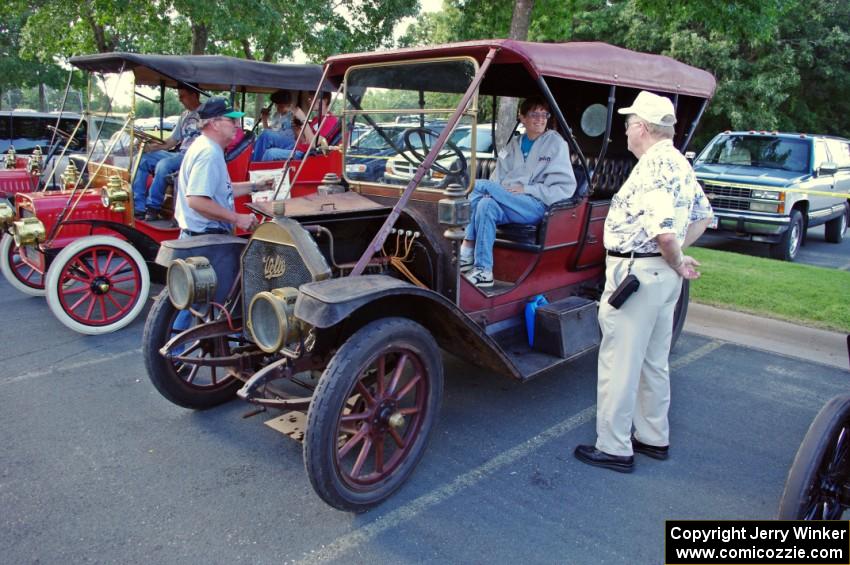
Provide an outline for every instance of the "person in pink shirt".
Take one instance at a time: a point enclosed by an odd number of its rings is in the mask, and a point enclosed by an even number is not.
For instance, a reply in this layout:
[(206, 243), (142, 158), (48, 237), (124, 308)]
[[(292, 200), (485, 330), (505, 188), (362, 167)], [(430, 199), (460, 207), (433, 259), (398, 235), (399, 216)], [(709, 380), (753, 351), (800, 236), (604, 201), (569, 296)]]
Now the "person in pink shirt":
[[(329, 111), (331, 96), (330, 92), (323, 92), (321, 100), (321, 112), (308, 122), (308, 127), (304, 131), (299, 143), (292, 149), (270, 148), (263, 154), (262, 161), (268, 161), (285, 160), (290, 158), (301, 159), (314, 144), (317, 135), (323, 137), (327, 140), (331, 141), (339, 130), (340, 125), (339, 118)], [(298, 122), (302, 124), (307, 121), (307, 117), (301, 108), (295, 107), (293, 111), (293, 125)], [(308, 98), (308, 102), (312, 102), (312, 98)]]

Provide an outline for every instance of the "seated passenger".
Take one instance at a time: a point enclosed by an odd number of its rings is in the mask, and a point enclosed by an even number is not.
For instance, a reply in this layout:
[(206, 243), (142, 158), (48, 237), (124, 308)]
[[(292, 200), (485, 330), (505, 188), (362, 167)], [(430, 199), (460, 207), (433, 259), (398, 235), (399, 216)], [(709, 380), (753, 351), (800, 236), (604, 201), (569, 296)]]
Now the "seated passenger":
[[(330, 92), (323, 92), (321, 100), (321, 113), (308, 122), (308, 127), (304, 128), (304, 134), (299, 144), (293, 149), (287, 149), (273, 148), (266, 150), (261, 161), (268, 161), (285, 160), (291, 157), (297, 160), (302, 158), (313, 145), (316, 135), (322, 136), (330, 142), (335, 134), (339, 129), (339, 119), (329, 111), (331, 96)], [(296, 106), (292, 112), (296, 122), (305, 123), (307, 118), (302, 109)], [(312, 102), (312, 96), (308, 98), (308, 103)]]
[(295, 144), (295, 138), (292, 128), (292, 119), (293, 115), (291, 111), (292, 101), (291, 92), (284, 90), (278, 90), (269, 97), (276, 110), (270, 119), (268, 109), (262, 109), (261, 117), (264, 130), (256, 139), (252, 155), (252, 161), (259, 161), (268, 148), (292, 149)]
[[(181, 84), (178, 88), (179, 100), (186, 109), (180, 116), (179, 120), (168, 139), (161, 143), (151, 143), (146, 145), (133, 180), (134, 210), (136, 218), (152, 221), (160, 218), (160, 212), (167, 184), (167, 177), (179, 169), (186, 151), (199, 133), (199, 119), (197, 111), (201, 104), (198, 90), (189, 85)], [(148, 191), (147, 184), (149, 175), (153, 175), (153, 180)], [(169, 151), (179, 147), (178, 153)]]
[(576, 189), (576, 181), (571, 164), (568, 145), (558, 132), (546, 129), (551, 116), (548, 105), (542, 98), (536, 97), (524, 100), (519, 108), (519, 118), (526, 131), (522, 136), (513, 138), (499, 154), (497, 165), (490, 180), (476, 180), (470, 199), (470, 220), (460, 252), (460, 269), (474, 285), (484, 288), (493, 287), (493, 250), (497, 225), (512, 223), (537, 224), (543, 217), (548, 207), (555, 202), (571, 197)]

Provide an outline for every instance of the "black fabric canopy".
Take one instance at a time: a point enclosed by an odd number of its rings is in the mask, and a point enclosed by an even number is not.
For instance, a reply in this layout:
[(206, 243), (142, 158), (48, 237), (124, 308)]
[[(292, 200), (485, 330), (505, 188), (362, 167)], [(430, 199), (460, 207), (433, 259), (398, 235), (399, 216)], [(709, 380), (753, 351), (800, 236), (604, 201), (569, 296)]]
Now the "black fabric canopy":
[[(166, 86), (175, 87), (181, 82), (195, 83), (201, 90), (228, 91), (233, 88), (237, 91), (269, 93), (279, 89), (315, 91), (322, 75), (322, 67), (318, 65), (276, 64), (218, 55), (149, 55), (119, 52), (71, 57), (70, 62), (75, 66), (88, 72), (115, 73), (123, 71), (133, 71), (137, 84), (157, 86), (163, 81)], [(334, 90), (327, 83), (324, 90)]]

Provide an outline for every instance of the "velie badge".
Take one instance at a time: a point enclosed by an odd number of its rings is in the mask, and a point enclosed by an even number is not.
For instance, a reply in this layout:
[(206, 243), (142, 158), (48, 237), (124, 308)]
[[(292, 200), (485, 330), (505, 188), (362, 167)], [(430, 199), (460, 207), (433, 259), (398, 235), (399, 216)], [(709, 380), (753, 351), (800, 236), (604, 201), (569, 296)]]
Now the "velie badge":
[(271, 256), (265, 256), (262, 260), (264, 264), (264, 277), (267, 279), (275, 278), (283, 275), (286, 269), (286, 263), (282, 256), (278, 255)]

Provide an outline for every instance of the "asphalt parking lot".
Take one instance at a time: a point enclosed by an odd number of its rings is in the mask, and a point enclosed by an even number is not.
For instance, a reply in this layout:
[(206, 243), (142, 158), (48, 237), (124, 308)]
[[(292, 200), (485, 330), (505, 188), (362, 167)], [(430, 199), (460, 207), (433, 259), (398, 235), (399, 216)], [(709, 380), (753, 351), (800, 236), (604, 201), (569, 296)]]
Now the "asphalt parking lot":
[(672, 357), (673, 389), (671, 459), (658, 461), (638, 456), (635, 474), (623, 475), (583, 465), (571, 457), (574, 446), (594, 439), (596, 367), (592, 357), (523, 385), (489, 374), (454, 358), (446, 358), (446, 390), (441, 415), (425, 456), (410, 481), (388, 502), (367, 514), (353, 515), (330, 509), (312, 492), (303, 467), (300, 445), (262, 424), (274, 414), (242, 418), (252, 407), (238, 401), (201, 413), (170, 405), (148, 382), (139, 350), (144, 317), (119, 333), (91, 338), (70, 332), (52, 317), (43, 299), (22, 297), (0, 280), (0, 307), (4, 313), (0, 336), (6, 354), (0, 381), (0, 546), (6, 563), (525, 563), (662, 563), (665, 519), (757, 519), (774, 517), (788, 468), (812, 418), (827, 399), (850, 388), (849, 371), (743, 347), (720, 340), (685, 333)]
[[(847, 271), (850, 271), (850, 230), (846, 233), (842, 242), (838, 244), (829, 243), (824, 240), (824, 225), (809, 229), (807, 242), (800, 249), (794, 262)], [(770, 257), (768, 245), (749, 241), (730, 239), (708, 230), (698, 241), (697, 246), (751, 255), (759, 257)]]

